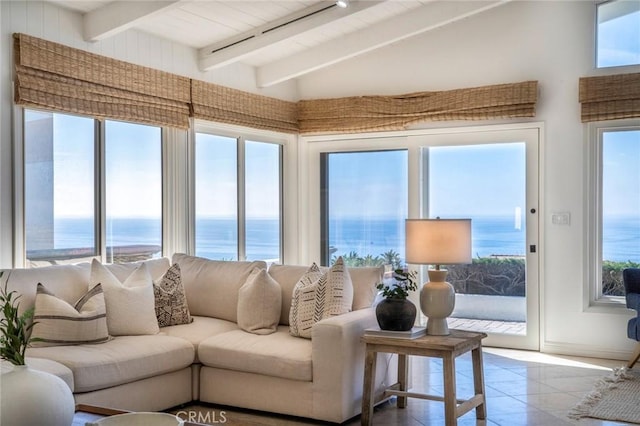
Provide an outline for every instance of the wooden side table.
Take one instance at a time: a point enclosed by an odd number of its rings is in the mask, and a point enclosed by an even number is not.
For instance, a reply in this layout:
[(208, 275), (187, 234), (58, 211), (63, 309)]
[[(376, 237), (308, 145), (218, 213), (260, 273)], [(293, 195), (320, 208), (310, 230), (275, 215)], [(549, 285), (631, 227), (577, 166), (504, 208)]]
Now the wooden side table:
[[(447, 426), (456, 426), (458, 417), (475, 408), (477, 419), (486, 419), (486, 404), (482, 358), (482, 339), (488, 336), (484, 333), (451, 330), (451, 334), (447, 336), (427, 336), (411, 339), (366, 335), (361, 338), (366, 345), (366, 354), (362, 406), (361, 425), (372, 425), (373, 402), (377, 353), (381, 352), (398, 354), (398, 382), (385, 390), (385, 396), (396, 395), (398, 408), (405, 408), (408, 397), (445, 402), (445, 420)], [(408, 355), (435, 357), (443, 359), (444, 396), (431, 395), (411, 392), (407, 389), (408, 363)], [(472, 353), (474, 388), (474, 396), (467, 400), (456, 399), (456, 387), (455, 358), (469, 351)]]

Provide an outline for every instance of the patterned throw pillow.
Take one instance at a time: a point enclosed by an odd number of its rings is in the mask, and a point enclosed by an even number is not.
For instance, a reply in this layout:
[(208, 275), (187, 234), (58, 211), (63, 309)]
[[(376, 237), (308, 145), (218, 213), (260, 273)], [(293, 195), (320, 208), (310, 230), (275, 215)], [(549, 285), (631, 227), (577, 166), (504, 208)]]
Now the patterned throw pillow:
[(184, 289), (181, 278), (181, 273), (179, 264), (175, 263), (170, 267), (162, 278), (158, 282), (153, 284), (155, 300), (155, 311), (159, 327), (163, 327), (191, 323), (193, 320), (190, 314)]
[(110, 334), (114, 336), (123, 335), (144, 335), (155, 334), (159, 332), (158, 322), (155, 313), (155, 303), (152, 279), (145, 264), (141, 264), (122, 282), (110, 271), (98, 261), (94, 259), (91, 266), (90, 279), (90, 286), (101, 283), (104, 291), (107, 314), (107, 323)]
[(95, 286), (79, 299), (73, 306), (56, 296), (45, 288), (42, 284), (38, 283), (35, 301), (34, 320), (35, 324), (32, 330), (32, 337), (42, 339), (38, 341), (32, 342), (31, 346), (36, 347), (63, 345), (92, 344), (105, 342), (110, 339), (107, 326), (105, 300), (101, 284)]
[(290, 334), (298, 337), (311, 338), (312, 326), (321, 320), (329, 317), (343, 314), (351, 311), (353, 296), (353, 287), (349, 272), (344, 264), (342, 257), (339, 257), (332, 267), (323, 274), (315, 263), (310, 268), (300, 279), (294, 288), (290, 313)]
[(280, 285), (269, 275), (266, 269), (258, 268), (254, 268), (244, 285), (239, 289), (238, 300), (238, 326), (243, 330), (255, 334), (264, 335), (274, 333), (277, 329), (280, 316), (282, 297)]

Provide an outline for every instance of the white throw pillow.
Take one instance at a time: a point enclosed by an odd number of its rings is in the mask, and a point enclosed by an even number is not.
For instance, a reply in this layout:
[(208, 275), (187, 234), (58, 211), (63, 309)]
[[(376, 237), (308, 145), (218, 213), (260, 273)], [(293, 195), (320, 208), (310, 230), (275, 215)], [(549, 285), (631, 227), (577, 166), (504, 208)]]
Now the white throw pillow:
[(238, 326), (243, 330), (255, 334), (264, 335), (276, 332), (279, 321), (282, 298), (280, 286), (267, 272), (266, 269), (254, 268), (244, 285), (239, 289), (238, 302)]
[(107, 321), (109, 332), (112, 336), (125, 335), (137, 335), (158, 334), (159, 328), (155, 310), (155, 303), (152, 279), (144, 263), (142, 264), (131, 273), (122, 284), (104, 265), (94, 259), (91, 266), (90, 287), (101, 282), (104, 292), (106, 305)]
[(298, 337), (311, 338), (312, 326), (320, 320), (334, 316), (343, 314), (351, 311), (353, 299), (353, 287), (350, 275), (340, 256), (332, 267), (323, 274), (315, 263), (310, 268), (300, 279), (294, 288), (290, 313), (290, 334)]
[(93, 344), (105, 342), (110, 339), (107, 326), (105, 303), (103, 291), (101, 285), (94, 286), (73, 305), (59, 298), (45, 288), (42, 284), (38, 282), (35, 300), (33, 321), (35, 322), (32, 331), (32, 338), (40, 339), (31, 343), (32, 347), (40, 347), (62, 345)]

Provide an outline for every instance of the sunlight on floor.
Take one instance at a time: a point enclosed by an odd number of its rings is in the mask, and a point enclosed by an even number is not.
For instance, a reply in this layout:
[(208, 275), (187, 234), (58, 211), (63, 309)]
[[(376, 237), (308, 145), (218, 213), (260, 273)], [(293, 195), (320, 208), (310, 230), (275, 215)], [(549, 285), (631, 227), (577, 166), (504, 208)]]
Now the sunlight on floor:
[(620, 361), (574, 357), (569, 357), (558, 355), (548, 354), (531, 351), (525, 351), (488, 347), (483, 347), (483, 352), (488, 353), (515, 360), (529, 362), (533, 362), (543, 364), (584, 368), (602, 370), (607, 371), (616, 366), (615, 364), (623, 365), (625, 361)]

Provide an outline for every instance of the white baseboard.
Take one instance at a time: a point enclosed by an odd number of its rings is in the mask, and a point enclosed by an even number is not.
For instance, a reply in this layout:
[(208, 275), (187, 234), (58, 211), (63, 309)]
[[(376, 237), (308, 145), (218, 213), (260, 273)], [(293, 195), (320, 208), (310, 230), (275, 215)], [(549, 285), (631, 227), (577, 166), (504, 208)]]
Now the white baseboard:
[(632, 350), (622, 350), (604, 349), (601, 347), (589, 345), (571, 344), (560, 342), (552, 342), (544, 341), (542, 345), (540, 352), (559, 355), (564, 355), (608, 359), (626, 361), (632, 356)]

